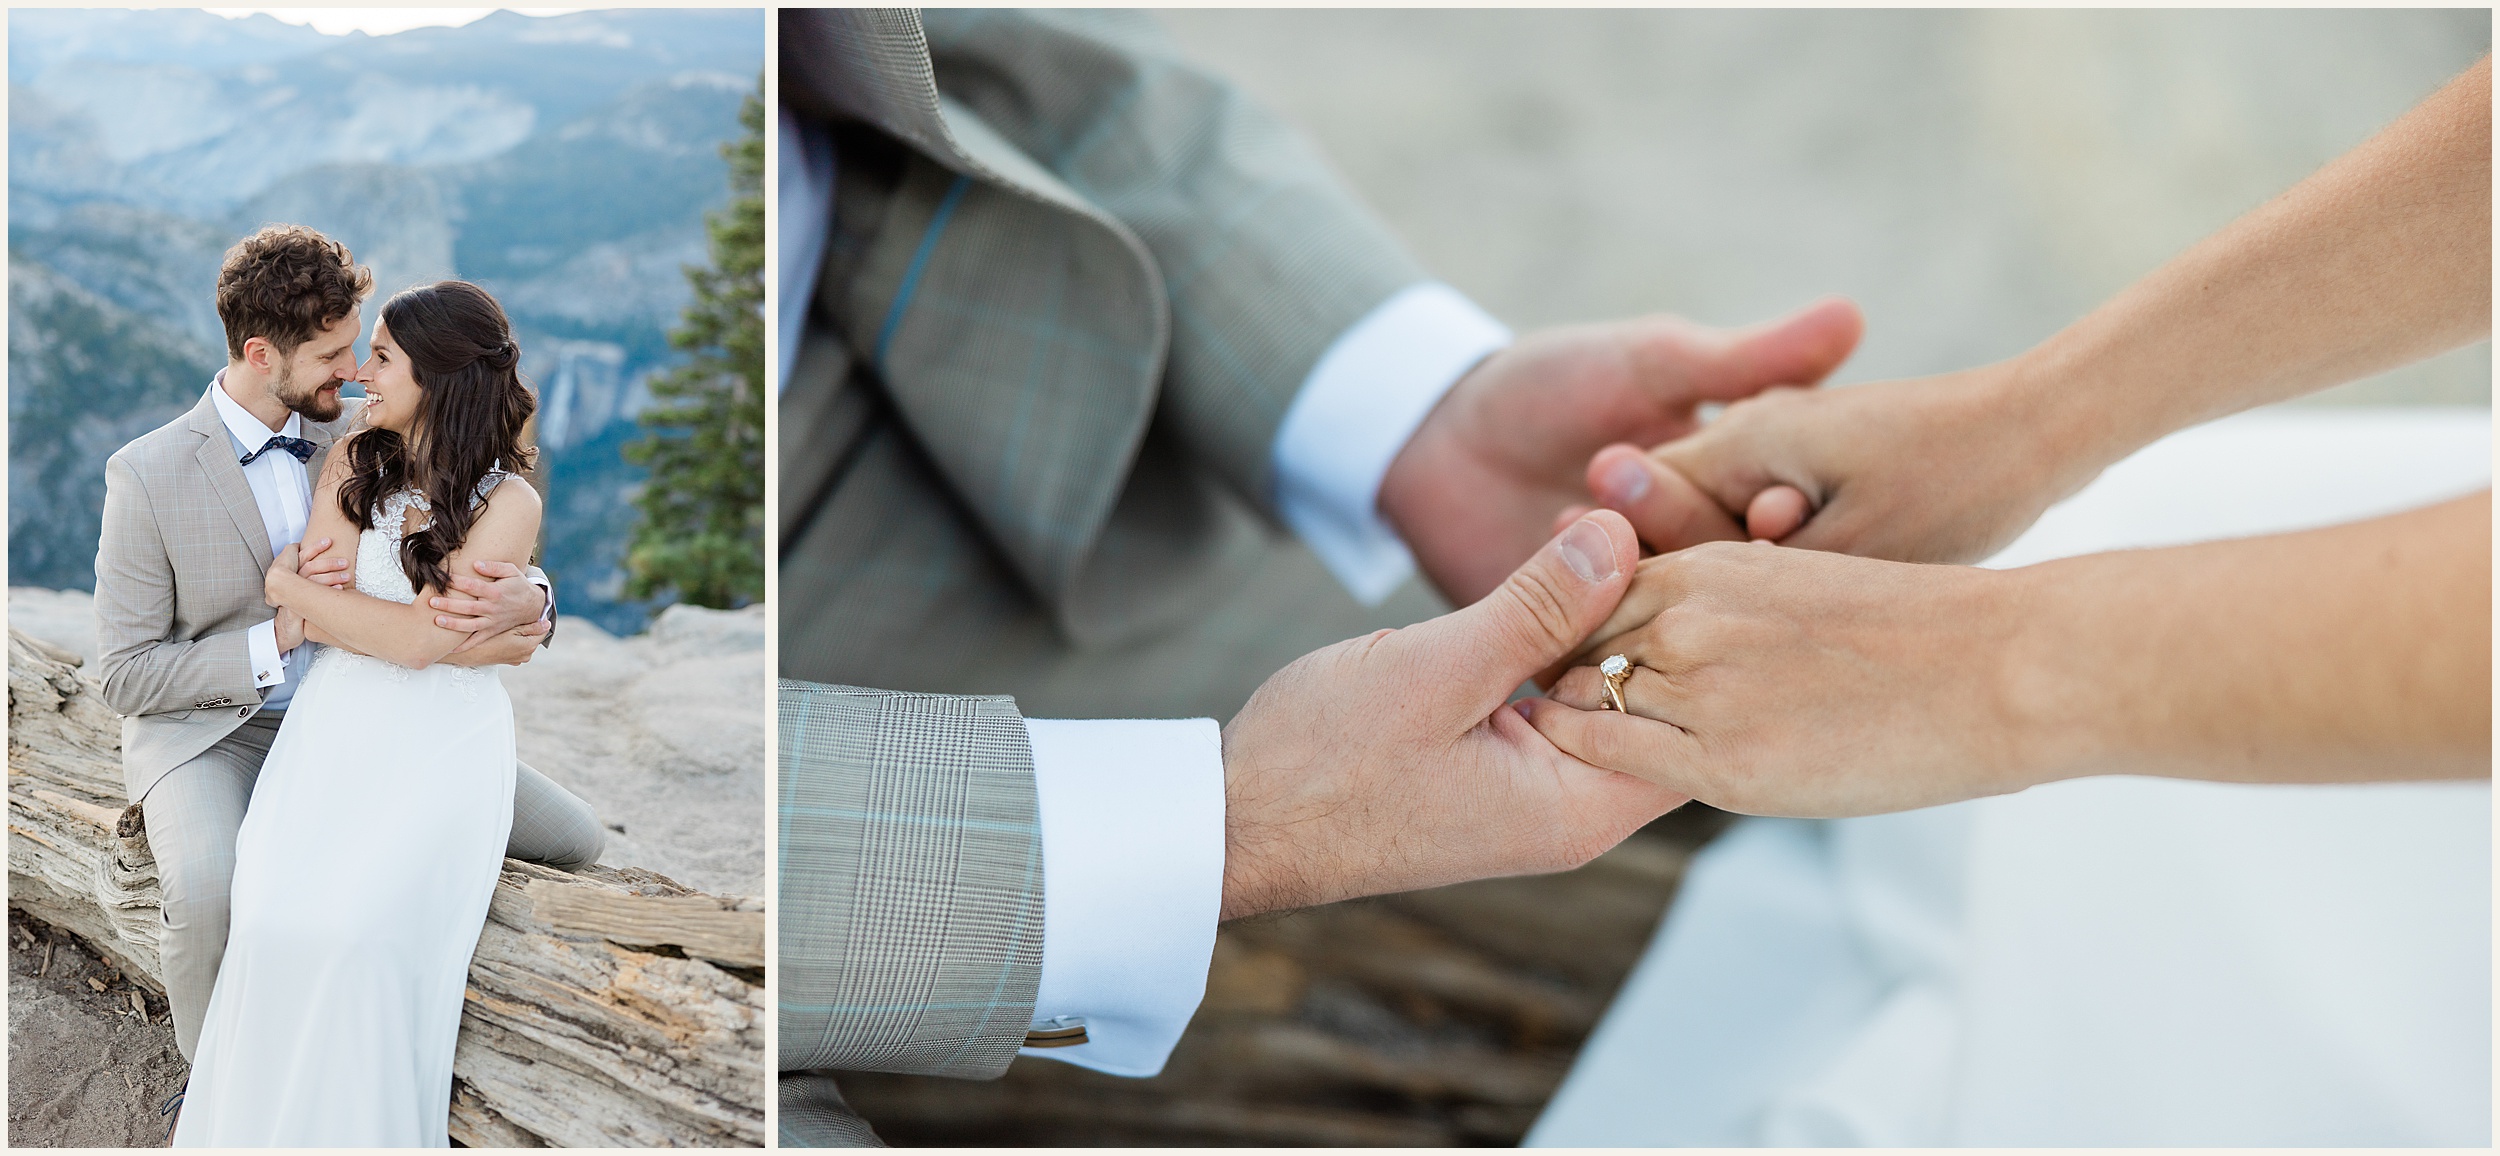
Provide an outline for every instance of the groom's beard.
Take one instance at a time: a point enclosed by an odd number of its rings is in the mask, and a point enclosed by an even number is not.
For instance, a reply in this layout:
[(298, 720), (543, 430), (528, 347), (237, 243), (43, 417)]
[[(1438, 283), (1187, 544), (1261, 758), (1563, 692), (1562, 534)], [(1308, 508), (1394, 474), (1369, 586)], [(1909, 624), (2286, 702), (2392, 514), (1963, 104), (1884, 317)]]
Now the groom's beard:
[(333, 376), (325, 376), (310, 388), (299, 388), (290, 367), (271, 386), (273, 396), (292, 411), (314, 422), (328, 422), (336, 419), (344, 412), (339, 390), (343, 383)]

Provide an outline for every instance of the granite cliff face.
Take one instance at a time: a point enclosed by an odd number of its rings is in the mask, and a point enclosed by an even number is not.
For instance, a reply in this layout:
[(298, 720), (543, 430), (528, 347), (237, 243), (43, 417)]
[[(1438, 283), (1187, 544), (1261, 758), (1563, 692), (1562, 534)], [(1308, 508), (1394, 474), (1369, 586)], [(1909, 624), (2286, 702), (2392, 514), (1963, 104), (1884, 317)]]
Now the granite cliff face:
[(483, 283), (506, 304), (525, 352), (522, 373), (541, 391), (541, 486), (550, 500), (544, 562), (568, 589), (567, 610), (619, 634), (640, 631), (651, 608), (617, 600), (638, 472), (618, 456), (648, 395), (643, 381), (677, 361), (665, 338), (689, 294), (680, 268), (705, 259), (704, 213), (726, 202), (726, 170), (716, 147), (736, 135), (739, 103), (761, 74), (764, 17), (755, 10), (619, 10), (534, 19), (505, 11), (460, 28), (334, 38), (259, 16), (232, 21), (197, 11), (18, 10), (9, 14), (11, 327), (11, 573), (17, 582), (89, 588), (104, 458), (127, 437), (167, 420), (195, 399), (223, 358), (211, 291), (223, 248), (266, 221), (305, 223), (342, 239), (376, 271), (376, 301), (405, 286), (457, 275)]

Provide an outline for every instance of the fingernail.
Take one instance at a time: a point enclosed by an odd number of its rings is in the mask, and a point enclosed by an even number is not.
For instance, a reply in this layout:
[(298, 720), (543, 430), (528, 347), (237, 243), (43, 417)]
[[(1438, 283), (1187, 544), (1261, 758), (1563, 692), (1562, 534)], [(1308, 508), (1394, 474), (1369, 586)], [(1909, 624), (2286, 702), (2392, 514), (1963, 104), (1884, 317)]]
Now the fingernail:
[(1617, 566), (1611, 540), (1604, 528), (1591, 519), (1583, 518), (1565, 533), (1558, 544), (1558, 551), (1568, 567), (1586, 582), (1596, 583), (1615, 576)]
[(1619, 506), (1632, 504), (1645, 496), (1651, 485), (1650, 473), (1641, 459), (1627, 455), (1619, 459), (1602, 473), (1601, 481), (1609, 504)]

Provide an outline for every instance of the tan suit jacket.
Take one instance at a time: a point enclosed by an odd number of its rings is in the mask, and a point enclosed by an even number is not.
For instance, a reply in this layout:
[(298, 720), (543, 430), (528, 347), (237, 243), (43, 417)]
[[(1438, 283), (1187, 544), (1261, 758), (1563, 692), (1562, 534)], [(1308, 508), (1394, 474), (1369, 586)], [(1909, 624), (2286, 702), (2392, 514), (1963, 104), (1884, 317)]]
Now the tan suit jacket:
[(1032, 759), (1018, 712), (1100, 718), (1229, 713), (1267, 673), (1307, 649), (1375, 626), (1303, 552), (1281, 559), (1269, 451), (1286, 408), (1332, 340), (1423, 272), (1298, 135), (1178, 51), (1138, 12), (780, 9), (782, 101), (835, 141), (835, 200), (820, 281), (780, 411), (780, 990), (781, 1139), (784, 1146), (874, 1143), (822, 1070), (867, 1070), (984, 1078), (1003, 1072), (1025, 1038), (1039, 983), (1043, 884)]
[[(263, 599), (264, 577), (276, 554), (213, 398), (205, 395), (183, 416), (132, 441), (109, 458), (95, 586), (97, 637), (105, 702), (123, 716), (121, 749), (129, 798), (140, 801), (162, 775), (208, 749), (259, 711), (264, 693), (255, 688), (245, 632), (276, 615)], [(341, 417), (329, 423), (303, 423), (304, 438), (320, 448), (306, 468), (317, 479), (330, 447), (361, 413), (362, 399), (347, 399)]]
[(1107, 697), (1092, 662), (1190, 631), (1245, 584), (1276, 545), (1271, 449), (1284, 414), (1322, 352), (1362, 316), (1426, 274), (1302, 138), (1177, 50), (1146, 15), (1135, 12), (803, 9), (781, 10), (782, 99), (797, 115), (827, 125), (836, 147), (835, 200), (817, 294), (781, 408), (781, 674), (810, 681), (934, 692), (1015, 695), (1026, 709), (1075, 715), (1188, 715), (1239, 702), (1265, 673), (1300, 653), (1208, 640), (1226, 653), (1169, 665)]

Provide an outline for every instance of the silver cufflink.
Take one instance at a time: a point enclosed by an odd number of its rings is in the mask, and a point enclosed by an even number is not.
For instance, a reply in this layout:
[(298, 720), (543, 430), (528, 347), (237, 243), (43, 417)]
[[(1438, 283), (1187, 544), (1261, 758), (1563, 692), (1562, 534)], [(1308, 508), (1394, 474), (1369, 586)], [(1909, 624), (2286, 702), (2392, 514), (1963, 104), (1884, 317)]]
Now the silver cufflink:
[(1035, 1022), (1030, 1026), (1023, 1046), (1039, 1048), (1051, 1048), (1083, 1045), (1088, 1042), (1085, 1017), (1062, 1016)]

